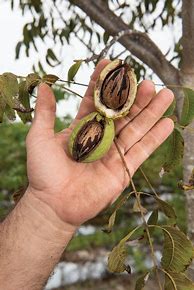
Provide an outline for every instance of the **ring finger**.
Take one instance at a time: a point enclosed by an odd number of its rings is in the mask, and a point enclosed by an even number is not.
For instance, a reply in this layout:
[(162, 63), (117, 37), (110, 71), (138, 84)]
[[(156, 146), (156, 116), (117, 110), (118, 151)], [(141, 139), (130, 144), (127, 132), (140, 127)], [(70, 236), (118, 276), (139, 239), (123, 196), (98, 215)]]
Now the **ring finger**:
[(146, 134), (162, 116), (172, 102), (174, 97), (172, 92), (168, 89), (163, 89), (156, 95), (145, 109), (125, 127), (122, 129), (118, 137), (118, 143), (123, 147), (124, 151), (125, 152), (126, 152)]

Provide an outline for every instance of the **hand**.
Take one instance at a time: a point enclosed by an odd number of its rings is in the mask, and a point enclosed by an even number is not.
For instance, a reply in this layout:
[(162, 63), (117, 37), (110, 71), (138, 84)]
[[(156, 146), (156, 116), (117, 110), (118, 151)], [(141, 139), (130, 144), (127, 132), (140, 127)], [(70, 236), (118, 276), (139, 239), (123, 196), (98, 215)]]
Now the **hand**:
[[(128, 184), (129, 180), (115, 145), (113, 144), (109, 152), (101, 160), (91, 163), (78, 163), (72, 160), (69, 155), (67, 146), (69, 136), (73, 128), (80, 118), (95, 110), (92, 97), (95, 83), (100, 72), (109, 60), (103, 60), (97, 66), (94, 72), (77, 116), (69, 128), (57, 134), (54, 133), (55, 112), (56, 108), (55, 98), (51, 88), (45, 84), (41, 84), (38, 89), (38, 95), (33, 123), (27, 138), (27, 164), (29, 183), (29, 187), (28, 191), (52, 209), (59, 218), (74, 229), (87, 220), (95, 216), (102, 210), (114, 201)], [(116, 121), (117, 142), (126, 160), (131, 175), (131, 177), (138, 168), (149, 156), (169, 135), (173, 129), (173, 121), (168, 118), (161, 118), (163, 114), (169, 106), (173, 100), (173, 93), (167, 89), (163, 89), (156, 95), (154, 85), (151, 81), (143, 81), (138, 88), (136, 100), (127, 116), (120, 120)]]

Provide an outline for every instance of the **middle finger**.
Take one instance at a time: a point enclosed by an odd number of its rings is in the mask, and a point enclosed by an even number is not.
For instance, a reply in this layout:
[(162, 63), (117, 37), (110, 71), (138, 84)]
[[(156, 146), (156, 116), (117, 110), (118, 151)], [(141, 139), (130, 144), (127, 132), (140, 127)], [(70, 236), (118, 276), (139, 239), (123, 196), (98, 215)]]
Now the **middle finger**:
[(148, 80), (143, 80), (138, 87), (137, 93), (134, 104), (132, 106), (130, 109), (129, 113), (124, 117), (120, 119), (115, 121), (116, 127), (116, 134), (120, 134), (118, 133), (136, 116), (143, 110), (143, 108), (147, 106), (156, 94), (155, 89), (154, 83), (152, 81)]

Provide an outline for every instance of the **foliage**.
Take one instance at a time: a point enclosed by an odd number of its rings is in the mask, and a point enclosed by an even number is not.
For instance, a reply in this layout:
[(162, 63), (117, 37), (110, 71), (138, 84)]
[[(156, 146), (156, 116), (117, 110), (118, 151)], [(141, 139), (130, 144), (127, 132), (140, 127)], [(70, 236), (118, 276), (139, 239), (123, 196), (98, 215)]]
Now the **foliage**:
[[(25, 141), (29, 128), (28, 124), (25, 125), (20, 122), (10, 123), (7, 121), (0, 125), (0, 132), (1, 136), (0, 141), (0, 216), (4, 214), (7, 209), (11, 206), (10, 202), (11, 196), (13, 192), (27, 185), (26, 160), (26, 152)], [(69, 125), (71, 121), (71, 117), (68, 115), (63, 119), (56, 118), (55, 131), (59, 131), (63, 129)], [(7, 200), (7, 203), (3, 202)]]
[[(62, 47), (66, 44), (71, 45), (74, 41), (75, 37), (85, 46), (90, 54), (94, 55), (98, 53), (102, 43), (106, 45), (110, 38), (110, 35), (95, 25), (93, 20), (79, 10), (73, 0), (69, 1), (61, 1), (49, 0), (48, 2), (42, 1), (29, 1), (21, 0), (19, 6), (23, 15), (30, 12), (32, 20), (25, 24), (23, 28), (23, 36), (16, 46), (16, 60), (20, 57), (22, 49), (29, 58), (32, 49), (38, 53), (38, 43), (42, 42), (45, 44), (49, 38), (50, 47), (45, 47), (45, 60), (52, 67), (61, 64), (63, 56), (58, 54), (57, 46), (59, 43)], [(160, 1), (151, 0), (141, 1), (132, 1), (110, 0), (108, 1), (101, 1), (102, 8), (105, 12), (107, 4), (110, 10), (114, 13), (127, 24), (130, 30), (136, 30), (138, 28), (145, 33), (153, 31), (157, 27), (175, 26), (177, 21), (181, 16), (181, 1), (177, 0), (169, 1), (170, 0)], [(179, 39), (177, 40), (175, 35), (174, 40), (174, 44), (169, 47), (168, 56), (173, 55), (172, 59), (179, 63), (181, 59), (181, 45)], [(140, 61), (130, 56), (131, 60), (138, 76), (146, 76), (146, 70)], [(118, 52), (112, 50), (109, 57), (112, 59), (118, 56)], [(17, 8), (17, 1), (11, 0), (11, 9)], [(35, 69), (43, 68), (42, 60), (35, 65)], [(119, 53), (124, 53), (125, 57), (129, 56), (125, 50)], [(68, 11), (65, 14), (61, 11)]]
[(25, 140), (29, 127), (24, 125), (21, 123), (15, 123), (11, 124), (7, 122), (0, 125), (1, 138), (0, 139), (0, 191), (5, 190), (11, 193), (12, 191), (16, 190), (22, 186), (26, 184), (27, 180), (26, 173), (26, 157)]

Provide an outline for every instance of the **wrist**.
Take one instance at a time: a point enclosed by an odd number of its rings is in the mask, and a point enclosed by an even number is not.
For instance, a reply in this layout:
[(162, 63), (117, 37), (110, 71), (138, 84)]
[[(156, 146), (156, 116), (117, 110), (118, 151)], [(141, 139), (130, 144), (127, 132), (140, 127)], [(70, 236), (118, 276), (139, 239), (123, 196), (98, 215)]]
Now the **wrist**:
[(76, 228), (64, 222), (60, 218), (52, 208), (46, 203), (37, 197), (37, 194), (34, 193), (32, 189), (28, 187), (24, 195), (18, 205), (20, 209), (25, 215), (26, 223), (29, 223), (30, 228), (30, 232), (40, 239), (50, 241), (54, 243), (59, 244), (66, 245), (70, 241), (76, 230)]
[[(16, 206), (2, 223), (0, 226), (0, 257), (1, 255), (0, 264), (1, 269), (0, 276), (0, 282), (2, 289), (26, 289), (27, 284), (29, 290), (38, 289), (42, 289), (54, 267), (59, 260), (65, 248), (73, 235), (74, 231), (69, 229), (59, 218), (49, 206), (45, 204), (32, 194), (28, 189)], [(12, 273), (12, 277), (11, 281), (5, 277), (10, 273)]]

